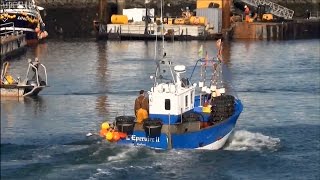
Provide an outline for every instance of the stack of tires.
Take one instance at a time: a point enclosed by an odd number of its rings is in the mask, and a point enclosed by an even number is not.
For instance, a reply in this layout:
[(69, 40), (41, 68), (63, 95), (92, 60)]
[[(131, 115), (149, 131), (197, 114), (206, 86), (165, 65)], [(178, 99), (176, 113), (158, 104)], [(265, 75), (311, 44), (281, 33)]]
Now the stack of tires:
[(235, 110), (235, 99), (233, 96), (229, 95), (223, 95), (216, 97), (212, 102), (210, 122), (215, 123), (226, 119), (233, 115)]
[(184, 113), (182, 116), (182, 122), (190, 122), (203, 121), (204, 118), (203, 117), (200, 113), (190, 112), (186, 112), (188, 113)]

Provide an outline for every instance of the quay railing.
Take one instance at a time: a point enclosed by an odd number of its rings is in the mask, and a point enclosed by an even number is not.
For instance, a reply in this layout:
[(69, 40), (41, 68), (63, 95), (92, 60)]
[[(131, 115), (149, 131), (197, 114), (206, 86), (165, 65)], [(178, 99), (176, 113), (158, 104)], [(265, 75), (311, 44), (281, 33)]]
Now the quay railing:
[[(168, 34), (175, 36), (187, 35), (196, 36), (200, 36), (204, 34), (205, 28), (203, 27), (192, 28), (185, 26), (176, 26), (172, 25), (164, 26), (162, 30), (162, 26), (153, 24), (149, 24), (147, 29), (149, 35), (160, 35), (163, 33), (170, 35)], [(127, 34), (140, 34), (140, 35), (144, 34), (145, 28), (145, 26), (141, 24), (131, 25), (125, 24), (127, 25), (117, 24), (109, 24), (107, 27), (107, 31), (108, 33)]]
[(5, 36), (14, 35), (23, 34), (23, 32), (21, 31), (17, 31), (16, 32), (15, 27), (13, 22), (10, 22), (6, 23), (0, 24), (0, 35), (1, 37)]
[(23, 1), (7, 2), (3, 2), (2, 0), (1, 6), (0, 4), (1, 10), (10, 9), (37, 9), (36, 5), (31, 1), (23, 2)]

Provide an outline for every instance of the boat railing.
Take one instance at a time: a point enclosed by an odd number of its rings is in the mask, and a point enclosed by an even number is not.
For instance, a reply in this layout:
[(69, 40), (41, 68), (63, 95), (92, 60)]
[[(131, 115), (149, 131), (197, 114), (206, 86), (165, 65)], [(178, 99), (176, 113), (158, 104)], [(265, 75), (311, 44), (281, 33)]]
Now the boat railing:
[(48, 86), (47, 73), (46, 68), (43, 64), (39, 64), (43, 67), (44, 71), (45, 77), (46, 86)]
[(1, 31), (0, 34), (2, 36), (10, 35), (15, 33), (15, 29), (14, 24), (13, 22), (8, 22), (10, 23), (2, 23), (0, 26)]
[[(34, 70), (36, 78), (37, 86), (41, 86), (43, 84), (41, 84), (39, 79), (39, 75), (38, 66), (37, 68), (34, 64), (33, 65), (31, 61), (29, 64), (29, 65), (26, 76), (26, 79), (28, 79), (28, 75), (30, 70), (30, 67)], [(45, 83), (46, 87), (48, 83), (47, 82), (47, 75), (46, 68), (43, 64), (39, 63), (37, 64), (40, 65), (43, 67), (45, 76), (45, 82), (46, 84)]]
[(14, 2), (9, 2), (1, 3), (1, 5), (0, 5), (2, 10), (9, 9), (35, 9), (37, 8), (35, 4), (34, 3), (30, 1), (29, 3), (29, 1), (25, 2), (21, 1), (18, 1)]
[(9, 23), (4, 23), (0, 25), (1, 32), (0, 35), (3, 36), (8, 35), (6, 34), (11, 34), (15, 33), (15, 27), (13, 22), (7, 22)]
[[(109, 33), (116, 33), (120, 34), (124, 33), (133, 34), (144, 34), (145, 32), (145, 25), (139, 24), (132, 25), (128, 25), (112, 24), (107, 26), (107, 29)], [(147, 29), (149, 33), (147, 34), (154, 34), (156, 29), (154, 24), (149, 24), (147, 28)]]
[(0, 25), (0, 35), (1, 37), (5, 37), (11, 35), (22, 35), (23, 33), (23, 31), (19, 31), (15, 30), (14, 22), (7, 22), (9, 23), (4, 23)]
[(220, 63), (217, 59), (211, 58), (213, 59), (200, 58), (200, 60), (199, 58), (194, 66), (189, 79), (190, 82), (195, 71), (195, 69), (196, 69), (199, 62), (204, 63), (212, 63), (213, 64)]
[(7, 74), (7, 70), (9, 66), (9, 62), (7, 60), (5, 63), (4, 61), (1, 71), (1, 81), (4, 82), (5, 75)]

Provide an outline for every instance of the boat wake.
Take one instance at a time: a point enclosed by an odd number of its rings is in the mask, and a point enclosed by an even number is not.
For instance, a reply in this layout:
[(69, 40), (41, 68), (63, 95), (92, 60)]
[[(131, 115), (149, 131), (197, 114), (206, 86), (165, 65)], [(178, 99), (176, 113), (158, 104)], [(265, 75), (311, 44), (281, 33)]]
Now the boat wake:
[(224, 148), (224, 150), (237, 151), (262, 151), (264, 150), (275, 151), (279, 148), (280, 144), (280, 139), (264, 135), (260, 133), (255, 133), (244, 130), (239, 130), (230, 135), (230, 137)]
[(112, 156), (110, 156), (106, 159), (110, 162), (111, 160), (111, 162), (115, 162), (124, 161), (130, 159), (132, 157), (136, 156), (138, 154), (139, 150), (138, 148), (130, 147), (128, 149), (128, 147), (125, 149), (121, 149), (121, 151), (117, 152), (118, 153)]

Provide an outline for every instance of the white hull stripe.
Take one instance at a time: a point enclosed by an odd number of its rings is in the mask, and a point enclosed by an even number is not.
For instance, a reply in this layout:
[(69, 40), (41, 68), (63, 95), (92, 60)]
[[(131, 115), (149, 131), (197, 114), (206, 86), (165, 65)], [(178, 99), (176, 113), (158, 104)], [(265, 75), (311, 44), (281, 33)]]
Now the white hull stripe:
[(202, 147), (196, 148), (197, 149), (213, 150), (217, 150), (222, 148), (225, 144), (229, 136), (232, 132), (233, 130), (231, 131), (222, 138), (212, 143)]
[(14, 27), (1, 27), (0, 30), (3, 31), (9, 30), (22, 31), (35, 32), (35, 30), (30, 28), (26, 28)]

